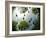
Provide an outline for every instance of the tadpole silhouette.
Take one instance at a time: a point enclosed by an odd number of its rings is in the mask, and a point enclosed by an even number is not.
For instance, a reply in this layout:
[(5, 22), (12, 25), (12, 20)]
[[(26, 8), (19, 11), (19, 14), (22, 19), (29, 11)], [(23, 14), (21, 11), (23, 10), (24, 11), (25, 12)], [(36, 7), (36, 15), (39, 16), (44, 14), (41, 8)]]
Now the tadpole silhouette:
[(29, 20), (29, 24), (31, 22), (32, 18)]
[(16, 16), (17, 18), (17, 13)]
[(25, 17), (25, 14), (24, 15)]
[(23, 19), (24, 21), (24, 16)]

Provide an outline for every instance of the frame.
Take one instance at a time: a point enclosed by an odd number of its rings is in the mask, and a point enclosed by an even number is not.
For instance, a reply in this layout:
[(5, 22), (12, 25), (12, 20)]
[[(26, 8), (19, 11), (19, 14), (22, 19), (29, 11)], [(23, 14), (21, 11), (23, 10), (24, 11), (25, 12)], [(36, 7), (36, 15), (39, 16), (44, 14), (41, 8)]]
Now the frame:
[[(22, 36), (29, 36), (40, 35), (44, 35), (45, 33), (45, 4), (43, 3), (36, 3), (30, 2), (26, 2), (14, 1), (5, 1), (5, 7), (6, 5), (5, 10), (5, 36), (7, 37), (11, 37), (11, 36), (15, 37)], [(18, 6), (19, 7), (29, 7), (40, 8), (40, 29), (36, 30), (31, 31), (33, 30), (29, 31), (13, 31), (12, 33), (11, 29), (12, 31), (12, 25), (11, 27), (12, 23), (11, 25), (12, 21), (12, 6), (13, 8)]]

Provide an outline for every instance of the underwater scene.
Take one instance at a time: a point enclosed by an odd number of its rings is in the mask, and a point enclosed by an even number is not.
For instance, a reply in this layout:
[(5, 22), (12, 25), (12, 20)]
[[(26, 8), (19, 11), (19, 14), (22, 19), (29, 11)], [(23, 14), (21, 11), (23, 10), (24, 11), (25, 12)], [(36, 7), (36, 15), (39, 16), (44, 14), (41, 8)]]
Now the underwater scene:
[(12, 7), (12, 31), (27, 31), (36, 30), (40, 30), (40, 8), (34, 7)]

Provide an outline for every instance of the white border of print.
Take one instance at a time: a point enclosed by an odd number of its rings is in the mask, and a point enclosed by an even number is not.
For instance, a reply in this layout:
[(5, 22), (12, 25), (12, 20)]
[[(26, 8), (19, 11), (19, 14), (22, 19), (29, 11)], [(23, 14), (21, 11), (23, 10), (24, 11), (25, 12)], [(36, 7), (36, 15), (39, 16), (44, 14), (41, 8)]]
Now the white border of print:
[[(9, 34), (21, 34), (32, 33), (43, 33), (43, 6), (41, 5), (26, 5), (14, 4), (10, 4), (10, 14), (9, 23), (10, 21), (9, 25), (10, 23), (9, 28)], [(26, 31), (12, 31), (12, 9), (13, 5), (15, 8), (16, 6), (23, 7), (39, 7), (40, 9), (40, 30), (36, 30)]]

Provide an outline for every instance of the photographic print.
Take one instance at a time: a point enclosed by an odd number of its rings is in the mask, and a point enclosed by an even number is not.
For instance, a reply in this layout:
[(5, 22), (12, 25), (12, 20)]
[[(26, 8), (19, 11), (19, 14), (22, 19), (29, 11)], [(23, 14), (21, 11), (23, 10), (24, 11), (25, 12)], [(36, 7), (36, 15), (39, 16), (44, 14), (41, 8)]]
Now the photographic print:
[(19, 7), (15, 6), (17, 7), (12, 7), (12, 31), (26, 31), (31, 30), (29, 31), (34, 30), (40, 30), (40, 8), (34, 7), (21, 7), (17, 6)]
[(45, 15), (44, 10), (44, 3), (30, 3), (29, 1), (27, 5), (26, 2), (6, 2), (6, 36), (24, 36), (37, 35), (44, 35), (45, 31), (44, 33), (44, 27), (45, 29), (44, 24), (44, 20), (45, 22), (44, 17), (44, 13)]

